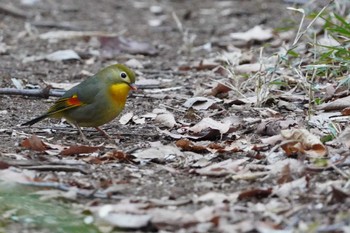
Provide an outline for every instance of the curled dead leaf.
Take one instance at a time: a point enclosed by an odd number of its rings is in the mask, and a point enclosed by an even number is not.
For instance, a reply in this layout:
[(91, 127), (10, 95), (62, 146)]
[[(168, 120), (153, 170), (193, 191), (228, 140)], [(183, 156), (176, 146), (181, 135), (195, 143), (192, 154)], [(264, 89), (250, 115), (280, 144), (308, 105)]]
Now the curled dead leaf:
[(273, 189), (271, 188), (265, 189), (261, 189), (257, 188), (259, 189), (253, 189), (241, 192), (238, 197), (239, 200), (250, 199), (255, 198), (260, 199), (268, 197), (270, 195), (271, 195)]
[(104, 147), (98, 146), (91, 146), (79, 145), (75, 145), (61, 151), (60, 155), (68, 156), (76, 154), (86, 154), (95, 152), (103, 148)]
[(25, 139), (21, 142), (21, 146), (22, 146), (28, 149), (42, 152), (43, 151), (44, 151), (49, 148), (48, 147), (38, 136), (34, 135), (33, 135), (30, 137)]
[(291, 140), (291, 142), (285, 143), (282, 147), (288, 156), (300, 152), (298, 153), (306, 154), (313, 157), (322, 157), (327, 155), (327, 149), (322, 143), (319, 138), (309, 132), (308, 130), (304, 129), (293, 129), (289, 130), (283, 130), (281, 131), (281, 135), (287, 140)]
[(176, 146), (181, 148), (182, 150), (187, 151), (191, 151), (197, 153), (204, 153), (208, 152), (207, 148), (205, 146), (197, 145), (196, 145), (192, 142), (187, 139), (181, 139), (176, 142)]

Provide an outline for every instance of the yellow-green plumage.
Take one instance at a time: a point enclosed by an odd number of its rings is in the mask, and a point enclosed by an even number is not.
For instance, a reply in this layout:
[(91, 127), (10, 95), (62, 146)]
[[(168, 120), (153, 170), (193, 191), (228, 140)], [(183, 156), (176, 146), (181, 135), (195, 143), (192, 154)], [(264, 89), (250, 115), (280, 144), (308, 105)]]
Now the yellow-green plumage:
[(119, 115), (124, 108), (128, 93), (130, 89), (136, 89), (133, 85), (135, 82), (135, 75), (133, 71), (124, 65), (120, 64), (116, 64), (107, 67), (101, 70), (97, 73), (69, 90), (59, 99), (55, 103), (45, 114), (23, 124), (21, 125), (31, 125), (47, 117), (56, 118), (64, 118), (75, 125), (85, 127), (97, 127), (109, 122)]

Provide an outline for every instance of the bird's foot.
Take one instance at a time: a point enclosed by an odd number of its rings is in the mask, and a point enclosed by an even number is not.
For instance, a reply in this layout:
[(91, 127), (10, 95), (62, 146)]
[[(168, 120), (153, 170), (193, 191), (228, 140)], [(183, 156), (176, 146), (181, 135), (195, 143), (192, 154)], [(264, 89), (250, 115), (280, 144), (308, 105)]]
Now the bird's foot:
[(112, 139), (105, 131), (98, 127), (93, 127), (102, 134), (106, 139), (111, 140)]

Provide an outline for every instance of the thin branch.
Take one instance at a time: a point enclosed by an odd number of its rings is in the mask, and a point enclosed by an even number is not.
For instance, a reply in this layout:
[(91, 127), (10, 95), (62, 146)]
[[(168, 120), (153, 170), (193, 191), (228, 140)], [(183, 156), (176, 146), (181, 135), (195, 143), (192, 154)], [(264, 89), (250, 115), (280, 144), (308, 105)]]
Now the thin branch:
[(60, 97), (64, 94), (64, 90), (54, 89), (49, 90), (45, 89), (24, 89), (6, 88), (0, 88), (0, 96), (1, 94), (6, 95), (14, 95), (31, 96), (35, 97), (48, 98), (49, 96)]
[(79, 172), (83, 174), (88, 174), (91, 172), (77, 166), (61, 165), (35, 165), (33, 166), (27, 166), (24, 168), (29, 170), (46, 171), (57, 171), (74, 172)]

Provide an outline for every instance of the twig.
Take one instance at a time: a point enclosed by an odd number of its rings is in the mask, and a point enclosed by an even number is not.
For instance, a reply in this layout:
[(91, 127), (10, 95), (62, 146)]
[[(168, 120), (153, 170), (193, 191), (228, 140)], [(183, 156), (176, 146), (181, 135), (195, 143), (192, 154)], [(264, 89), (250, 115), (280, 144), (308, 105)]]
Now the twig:
[(74, 172), (79, 172), (83, 174), (88, 174), (91, 172), (77, 166), (61, 165), (36, 165), (34, 166), (27, 166), (24, 168), (30, 170), (47, 171), (57, 171)]
[(121, 195), (112, 195), (109, 193), (102, 192), (97, 190), (88, 190), (80, 189), (76, 187), (69, 186), (64, 184), (52, 182), (28, 182), (24, 183), (19, 183), (21, 184), (29, 186), (45, 188), (51, 188), (67, 192), (73, 189), (78, 194), (76, 195), (81, 196), (87, 198), (93, 198), (110, 199), (117, 200), (130, 199), (140, 201), (149, 202), (156, 206), (178, 206), (187, 204), (191, 202), (193, 200), (189, 199), (179, 200), (174, 200), (162, 201), (154, 199), (150, 199), (143, 197), (128, 197)]
[(60, 97), (64, 94), (64, 90), (54, 89), (49, 90), (45, 89), (24, 89), (6, 88), (0, 88), (0, 94), (7, 95), (16, 95), (31, 96), (36, 97), (47, 98), (50, 96)]
[(11, 15), (15, 17), (23, 18), (27, 18), (31, 17), (31, 15), (24, 11), (9, 4), (5, 4), (1, 3), (0, 6), (0, 13), (3, 13)]
[[(7, 95), (14, 95), (31, 96), (36, 97), (47, 98), (51, 96), (56, 97), (61, 97), (65, 92), (65, 90), (57, 89), (46, 89), (48, 88), (42, 89), (25, 89), (5, 88), (0, 88), (0, 94)], [(172, 90), (174, 88), (154, 89), (159, 87), (155, 85), (140, 85), (139, 84), (138, 89), (147, 89), (156, 90), (153, 92), (159, 92)], [(175, 86), (175, 90), (180, 88), (181, 87), (176, 87)]]
[(74, 30), (78, 30), (80, 29), (76, 26), (72, 25), (72, 23), (70, 22), (65, 22), (47, 21), (39, 21), (35, 22), (31, 22), (31, 24), (37, 27), (45, 27), (54, 28), (63, 29)]
[[(110, 197), (108, 194), (104, 193), (94, 190), (91, 191), (89, 190), (78, 189), (78, 188), (59, 183), (51, 182), (26, 182), (24, 183), (19, 183), (21, 184), (29, 186), (47, 188), (51, 188), (56, 189), (67, 192), (73, 189), (75, 190), (78, 196), (80, 196), (88, 198), (96, 198), (109, 199)], [(114, 198), (112, 199), (124, 199), (125, 197), (126, 196), (121, 197), (117, 196), (113, 196)]]

